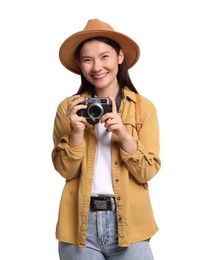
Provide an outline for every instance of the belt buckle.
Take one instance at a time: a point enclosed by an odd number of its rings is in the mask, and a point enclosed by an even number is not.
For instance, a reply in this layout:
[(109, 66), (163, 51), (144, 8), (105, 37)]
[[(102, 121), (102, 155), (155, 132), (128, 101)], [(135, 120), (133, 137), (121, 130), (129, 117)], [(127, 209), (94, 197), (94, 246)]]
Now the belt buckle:
[(93, 198), (91, 201), (91, 209), (94, 210), (112, 210), (111, 199), (109, 198), (97, 197), (99, 198)]

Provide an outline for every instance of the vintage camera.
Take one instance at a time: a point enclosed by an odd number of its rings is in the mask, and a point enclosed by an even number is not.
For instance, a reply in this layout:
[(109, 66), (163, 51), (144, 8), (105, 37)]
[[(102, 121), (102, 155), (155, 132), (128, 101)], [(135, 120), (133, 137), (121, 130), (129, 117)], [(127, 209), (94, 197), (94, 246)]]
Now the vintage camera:
[(99, 121), (100, 117), (104, 114), (112, 111), (112, 102), (110, 98), (101, 98), (95, 97), (93, 98), (85, 98), (83, 102), (81, 104), (87, 105), (87, 108), (78, 110), (77, 114), (80, 116), (85, 117), (88, 122), (89, 123), (93, 125), (97, 124)]

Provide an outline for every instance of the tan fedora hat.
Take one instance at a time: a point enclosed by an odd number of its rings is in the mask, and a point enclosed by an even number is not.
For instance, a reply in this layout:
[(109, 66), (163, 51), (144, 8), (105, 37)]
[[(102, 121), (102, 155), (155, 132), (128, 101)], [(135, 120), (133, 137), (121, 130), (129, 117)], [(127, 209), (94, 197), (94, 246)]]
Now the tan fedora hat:
[(125, 35), (121, 33), (117, 32), (108, 24), (97, 19), (92, 19), (87, 22), (87, 24), (83, 30), (76, 33), (67, 38), (62, 44), (59, 51), (59, 56), (62, 64), (69, 70), (77, 74), (80, 74), (80, 70), (78, 65), (77, 65), (75, 56), (75, 52), (78, 46), (84, 41), (90, 38), (99, 37), (105, 37), (113, 40), (118, 43), (121, 47), (123, 51), (125, 56), (125, 60), (129, 69), (138, 61), (140, 54), (140, 50), (138, 45), (132, 39)]

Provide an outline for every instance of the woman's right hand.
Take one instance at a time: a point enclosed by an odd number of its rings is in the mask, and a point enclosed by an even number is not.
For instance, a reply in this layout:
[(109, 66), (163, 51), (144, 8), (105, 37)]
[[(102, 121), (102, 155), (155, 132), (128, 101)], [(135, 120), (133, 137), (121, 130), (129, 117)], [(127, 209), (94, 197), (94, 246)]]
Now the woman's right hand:
[(77, 111), (81, 109), (86, 109), (87, 107), (87, 106), (83, 104), (79, 104), (85, 99), (79, 95), (76, 95), (69, 97), (67, 110), (66, 115), (68, 118), (72, 127), (72, 132), (70, 136), (70, 146), (72, 146), (72, 147), (80, 145), (83, 139), (84, 132), (87, 122), (85, 118), (77, 115)]

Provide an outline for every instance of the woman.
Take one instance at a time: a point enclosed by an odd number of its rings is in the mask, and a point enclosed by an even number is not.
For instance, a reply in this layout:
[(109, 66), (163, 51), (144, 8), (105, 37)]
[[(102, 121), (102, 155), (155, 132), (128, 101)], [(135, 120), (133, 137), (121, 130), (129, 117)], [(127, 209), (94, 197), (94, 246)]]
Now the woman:
[(140, 95), (140, 109), (142, 125), (140, 133), (137, 132), (135, 114), (140, 111), (135, 110), (136, 95), (137, 91), (130, 79), (128, 71), (138, 60), (140, 52), (138, 45), (131, 39), (125, 35), (115, 31), (111, 26), (97, 19), (89, 20), (84, 30), (76, 33), (65, 40), (60, 49), (60, 59), (63, 65), (70, 71), (81, 75), (81, 86), (76, 94), (62, 101), (58, 107), (55, 119), (53, 136), (54, 144), (52, 159), (55, 168), (66, 180), (61, 199), (56, 233), (56, 237), (59, 241), (59, 255), (61, 260), (74, 260), (129, 259), (152, 260), (153, 256), (149, 244), (149, 239), (157, 232), (158, 228), (155, 222), (148, 191), (147, 184), (157, 173), (160, 169), (159, 146), (159, 133), (157, 115), (154, 105), (146, 98)]

